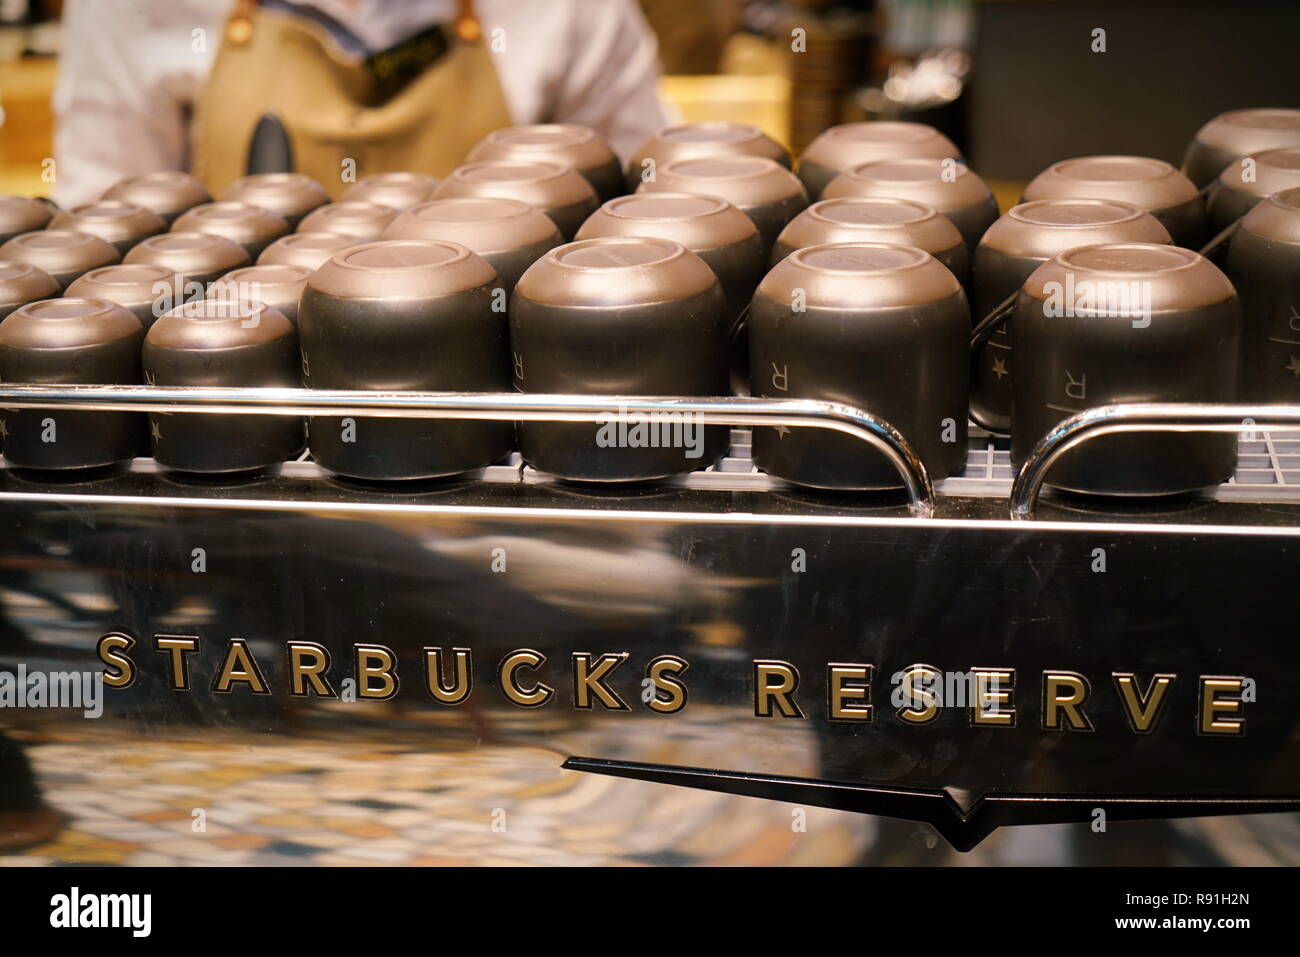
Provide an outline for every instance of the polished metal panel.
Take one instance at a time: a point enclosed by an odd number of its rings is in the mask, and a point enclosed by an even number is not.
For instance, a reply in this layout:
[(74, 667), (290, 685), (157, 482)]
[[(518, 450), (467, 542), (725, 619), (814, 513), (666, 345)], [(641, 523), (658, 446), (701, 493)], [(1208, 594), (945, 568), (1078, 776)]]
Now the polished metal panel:
[[(1008, 518), (1003, 486), (970, 473), (944, 482), (915, 515), (903, 495), (826, 496), (730, 469), (738, 454), (706, 473), (619, 491), (574, 487), (508, 463), (465, 478), (394, 489), (337, 481), (306, 461), (252, 481), (179, 481), (142, 458), (125, 471), (57, 483), (0, 471), (0, 671), (106, 669), (95, 649), (105, 635), (123, 635), (135, 677), (128, 687), (106, 688), (99, 721), (65, 709), (0, 710), (0, 802), (21, 796), (19, 781), (66, 819), (63, 835), (21, 853), (34, 862), (285, 862), (824, 863), (954, 860), (917, 821), (930, 821), (956, 847), (969, 847), (996, 824), (1079, 820), (1068, 828), (1020, 828), (994, 834), (972, 852), (973, 862), (1169, 863), (1243, 861), (1241, 833), (1270, 861), (1296, 859), (1297, 815), (1125, 825), (1125, 817), (1290, 810), (1300, 795), (1295, 710), (1300, 670), (1290, 633), (1292, 552), (1300, 538), (1300, 500), (1257, 502), (1203, 499), (1141, 504), (1051, 499), (1033, 522)], [(586, 421), (608, 414), (606, 396), (465, 396), (3, 386), (0, 407), (264, 414), (346, 414)], [(978, 725), (967, 708), (944, 707), (930, 724), (909, 724), (896, 714), (891, 677), (922, 662), (940, 670), (1014, 672), (1012, 725)], [(816, 425), (861, 436), (907, 460), (889, 428), (854, 409), (792, 400), (629, 398), (628, 413), (677, 408), (747, 425)], [(1200, 733), (1207, 676), (1255, 678), (1262, 693), (1243, 707), (1246, 734)], [(1090, 731), (1048, 726), (1045, 692), (1065, 671), (1087, 679)], [(756, 676), (794, 673), (797, 716), (757, 716)], [(1155, 720), (1134, 731), (1124, 689), (1143, 698), (1155, 675), (1168, 675)], [(328, 657), (328, 695), (292, 683), (315, 649)], [(832, 683), (870, 667), (870, 700), (833, 699)], [(1104, 835), (1089, 826), (1099, 808), (1115, 821)], [(210, 835), (191, 831), (193, 811), (205, 812)], [(230, 661), (253, 661), (257, 670), (234, 678)]]

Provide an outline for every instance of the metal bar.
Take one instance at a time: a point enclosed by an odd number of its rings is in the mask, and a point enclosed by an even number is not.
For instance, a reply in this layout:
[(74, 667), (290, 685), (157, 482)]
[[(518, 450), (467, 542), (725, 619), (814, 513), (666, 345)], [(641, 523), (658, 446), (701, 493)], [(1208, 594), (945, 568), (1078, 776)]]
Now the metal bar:
[(897, 469), (908, 494), (913, 515), (933, 517), (933, 486), (923, 463), (905, 437), (886, 421), (849, 405), (819, 400), (730, 397), (712, 398), (496, 393), (373, 392), (279, 388), (244, 389), (203, 387), (116, 386), (4, 384), (0, 386), (0, 409), (67, 409), (85, 411), (356, 416), (443, 419), (558, 422), (608, 422), (655, 414), (691, 415), (702, 425), (794, 426), (825, 429), (850, 435), (879, 449)]
[(1021, 289), (1017, 289), (996, 306), (973, 327), (971, 335), (969, 349), (973, 353), (988, 342), (991, 338), (1005, 323), (1012, 313)]
[(1099, 407), (1078, 413), (1059, 423), (1036, 443), (1019, 468), (1010, 494), (1010, 517), (1014, 520), (1029, 520), (1033, 518), (1040, 492), (1051, 467), (1064, 453), (1090, 439), (1109, 434), (1136, 432), (1193, 432), (1300, 431), (1300, 407), (1195, 403), (1134, 403)]

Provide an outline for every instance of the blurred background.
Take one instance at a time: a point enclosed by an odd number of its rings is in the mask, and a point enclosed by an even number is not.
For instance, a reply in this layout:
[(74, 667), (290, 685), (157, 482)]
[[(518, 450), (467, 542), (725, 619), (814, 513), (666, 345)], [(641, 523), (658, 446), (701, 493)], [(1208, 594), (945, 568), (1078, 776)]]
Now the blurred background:
[[(658, 39), (663, 67), (662, 94), (687, 120), (732, 119), (757, 125), (798, 152), (823, 129), (838, 122), (878, 118), (911, 119), (936, 125), (960, 146), (974, 169), (993, 183), (1001, 201), (1050, 162), (1073, 155), (1119, 152), (1179, 161), (1185, 145), (1202, 123), (1227, 108), (1300, 105), (1300, 79), (1293, 67), (1300, 4), (1262, 0), (1131, 0), (1127, 2), (1039, 0), (638, 0)], [(0, 192), (42, 194), (41, 162), (53, 153), (50, 96), (57, 78), (62, 0), (0, 0)]]

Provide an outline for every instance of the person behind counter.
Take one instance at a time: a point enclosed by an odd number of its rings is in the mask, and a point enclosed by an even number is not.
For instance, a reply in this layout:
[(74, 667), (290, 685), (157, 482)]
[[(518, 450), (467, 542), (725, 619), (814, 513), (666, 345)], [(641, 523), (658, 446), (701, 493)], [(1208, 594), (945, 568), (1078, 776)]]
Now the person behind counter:
[(557, 122), (584, 124), (599, 132), (624, 159), (647, 137), (670, 121), (655, 89), (659, 71), (656, 40), (634, 0), (329, 0), (167, 0), (69, 0), (65, 9), (60, 74), (55, 94), (56, 201), (66, 209), (94, 200), (125, 175), (189, 167), (214, 193), (242, 174), (253, 131), (262, 115), (272, 113), (285, 125), (297, 168), (339, 193), (349, 176), (409, 168), (442, 176), (461, 163), (470, 147), (493, 129), (514, 124)]

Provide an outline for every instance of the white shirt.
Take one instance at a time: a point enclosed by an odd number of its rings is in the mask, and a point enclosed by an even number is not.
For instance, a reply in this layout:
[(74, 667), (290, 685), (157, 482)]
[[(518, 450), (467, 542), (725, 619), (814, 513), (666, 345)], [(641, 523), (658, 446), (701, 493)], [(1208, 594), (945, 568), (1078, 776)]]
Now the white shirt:
[[(188, 157), (189, 113), (209, 74), (232, 0), (68, 0), (64, 10), (60, 75), (54, 96), (56, 172), (54, 199), (66, 209), (94, 200), (124, 175), (184, 167)], [(657, 42), (634, 0), (477, 0), (475, 6), (514, 123), (569, 122), (593, 127), (625, 161), (643, 141), (670, 121), (655, 88), (659, 73)], [(432, 22), (452, 23), (458, 5), (452, 0), (313, 0), (311, 5), (335, 18), (373, 50), (387, 48)], [(493, 38), (503, 41), (505, 50), (493, 48)]]

